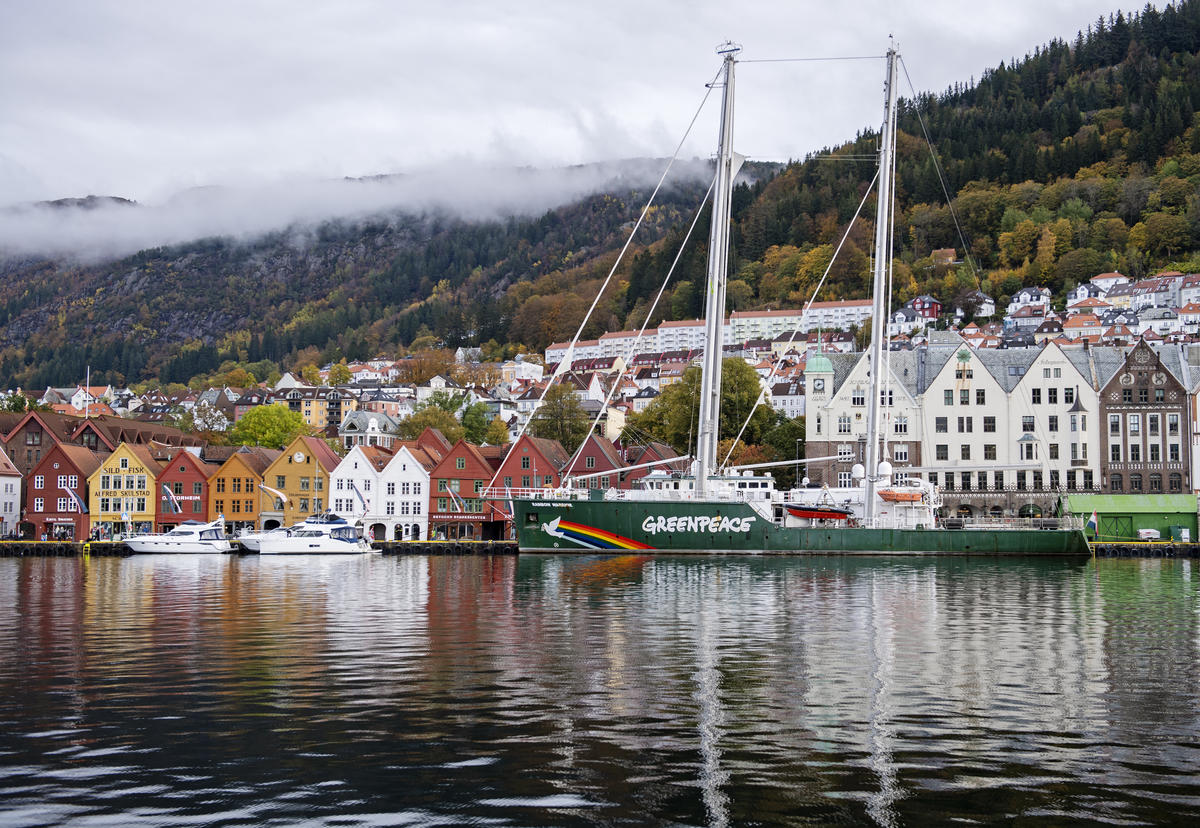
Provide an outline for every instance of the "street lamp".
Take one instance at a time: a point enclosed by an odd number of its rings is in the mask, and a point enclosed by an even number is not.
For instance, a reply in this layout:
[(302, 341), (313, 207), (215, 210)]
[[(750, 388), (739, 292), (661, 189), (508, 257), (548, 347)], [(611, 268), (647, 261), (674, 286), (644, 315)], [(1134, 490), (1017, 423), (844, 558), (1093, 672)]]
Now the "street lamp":
[(793, 488), (799, 488), (800, 475), (799, 472), (799, 457), (800, 445), (803, 438), (796, 438), (795, 442), (796, 446), (795, 451), (795, 466)]

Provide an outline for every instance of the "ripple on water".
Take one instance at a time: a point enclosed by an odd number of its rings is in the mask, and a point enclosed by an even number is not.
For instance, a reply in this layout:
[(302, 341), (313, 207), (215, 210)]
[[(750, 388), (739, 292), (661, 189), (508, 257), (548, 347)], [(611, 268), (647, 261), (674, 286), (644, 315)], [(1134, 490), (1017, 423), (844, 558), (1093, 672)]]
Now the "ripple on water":
[(1176, 563), (853, 558), (367, 557), (333, 563), (239, 559), (0, 559), (0, 708), (0, 824), (560, 825), (909, 824), (1007, 819), (1145, 824), (1181, 822), (1200, 810), (1200, 753), (1190, 712), (1200, 706), (1197, 596), (1190, 570)]

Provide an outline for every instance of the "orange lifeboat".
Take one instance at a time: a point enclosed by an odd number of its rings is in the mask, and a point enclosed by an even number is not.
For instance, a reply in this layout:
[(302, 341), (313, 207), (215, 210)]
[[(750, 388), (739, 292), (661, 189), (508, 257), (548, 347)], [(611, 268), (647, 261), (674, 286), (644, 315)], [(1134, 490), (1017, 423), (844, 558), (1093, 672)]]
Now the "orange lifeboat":
[(879, 497), (886, 502), (901, 503), (909, 503), (920, 502), (922, 498), (922, 492), (918, 490), (904, 491), (906, 490), (885, 489), (878, 492)]

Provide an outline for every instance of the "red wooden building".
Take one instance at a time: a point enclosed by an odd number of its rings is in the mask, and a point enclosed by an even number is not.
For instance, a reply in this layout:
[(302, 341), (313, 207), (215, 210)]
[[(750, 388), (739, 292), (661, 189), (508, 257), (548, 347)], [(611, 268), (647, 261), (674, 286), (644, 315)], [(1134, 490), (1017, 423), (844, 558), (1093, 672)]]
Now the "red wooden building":
[(87, 480), (101, 465), (108, 452), (101, 454), (82, 446), (63, 444), (52, 445), (28, 476), (24, 504), (24, 519), (21, 525), (23, 536), (39, 540), (44, 535), (49, 539), (63, 539), (82, 540), (88, 537), (90, 529), (90, 517), (86, 510), (88, 499)]
[(219, 467), (205, 463), (196, 454), (186, 449), (179, 449), (165, 462), (162, 473), (158, 476), (157, 507), (155, 521), (159, 532), (165, 532), (188, 520), (207, 522), (209, 499), (208, 479)]
[(485, 506), (480, 494), (492, 478), (496, 467), (496, 460), (491, 460), (476, 446), (461, 439), (441, 458), (430, 474), (429, 537), (437, 539), (500, 539), (506, 529), (501, 521), (496, 520), (491, 508)]

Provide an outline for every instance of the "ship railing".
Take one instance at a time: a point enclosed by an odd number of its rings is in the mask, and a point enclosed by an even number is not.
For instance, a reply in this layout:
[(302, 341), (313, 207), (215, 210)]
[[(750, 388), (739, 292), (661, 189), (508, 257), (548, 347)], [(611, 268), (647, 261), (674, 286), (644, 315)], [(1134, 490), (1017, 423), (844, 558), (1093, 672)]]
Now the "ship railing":
[(972, 516), (954, 517), (938, 518), (938, 528), (951, 529), (996, 530), (1033, 529), (1084, 529), (1084, 518), (1075, 516), (1049, 517), (1011, 517), (989, 516)]
[(548, 500), (587, 499), (591, 490), (561, 487), (488, 487), (481, 491), (479, 497), (484, 500), (494, 500), (498, 501), (513, 500)]

